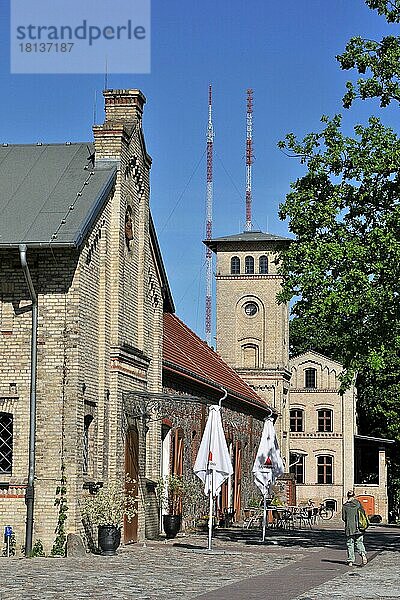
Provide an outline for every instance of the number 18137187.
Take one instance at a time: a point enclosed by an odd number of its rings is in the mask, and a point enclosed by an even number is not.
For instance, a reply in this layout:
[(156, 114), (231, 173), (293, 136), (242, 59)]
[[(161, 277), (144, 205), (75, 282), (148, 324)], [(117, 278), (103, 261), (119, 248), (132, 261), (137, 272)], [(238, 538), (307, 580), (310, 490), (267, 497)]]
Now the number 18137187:
[(27, 42), (21, 43), (19, 45), (20, 52), (29, 53), (44, 53), (55, 52), (68, 53), (72, 51), (74, 43), (70, 43), (64, 42), (60, 43), (58, 42), (42, 42), (36, 43)]

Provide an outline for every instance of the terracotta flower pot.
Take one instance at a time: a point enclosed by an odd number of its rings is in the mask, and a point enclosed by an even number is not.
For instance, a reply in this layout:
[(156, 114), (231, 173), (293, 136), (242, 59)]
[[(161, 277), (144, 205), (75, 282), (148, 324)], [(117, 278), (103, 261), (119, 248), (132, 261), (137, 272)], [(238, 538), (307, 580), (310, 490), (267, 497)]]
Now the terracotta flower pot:
[(112, 556), (116, 554), (116, 551), (120, 544), (121, 538), (121, 528), (111, 525), (100, 525), (98, 528), (98, 543), (103, 555), (108, 556)]

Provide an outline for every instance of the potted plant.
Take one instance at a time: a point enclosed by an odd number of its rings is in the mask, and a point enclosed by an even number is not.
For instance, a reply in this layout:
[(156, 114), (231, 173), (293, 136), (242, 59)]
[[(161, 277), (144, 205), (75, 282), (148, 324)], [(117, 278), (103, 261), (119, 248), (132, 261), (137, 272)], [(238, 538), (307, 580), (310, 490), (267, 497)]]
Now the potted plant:
[(98, 526), (98, 543), (103, 555), (109, 556), (115, 555), (121, 539), (121, 530), (125, 516), (130, 522), (137, 513), (137, 500), (132, 491), (127, 491), (123, 482), (118, 482), (114, 481), (101, 488), (97, 493), (86, 496), (83, 501), (83, 514), (89, 523)]
[(183, 499), (187, 492), (187, 484), (181, 476), (173, 475), (169, 475), (160, 479), (158, 485), (158, 495), (161, 506), (169, 512), (163, 515), (163, 527), (167, 538), (170, 539), (175, 537), (180, 530), (182, 519), (182, 507)]

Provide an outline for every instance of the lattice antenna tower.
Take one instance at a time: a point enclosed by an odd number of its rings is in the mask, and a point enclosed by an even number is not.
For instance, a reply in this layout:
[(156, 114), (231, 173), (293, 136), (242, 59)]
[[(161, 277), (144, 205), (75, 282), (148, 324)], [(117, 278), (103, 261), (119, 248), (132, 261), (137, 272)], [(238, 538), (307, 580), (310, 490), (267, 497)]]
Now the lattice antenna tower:
[(246, 220), (245, 231), (252, 231), (252, 167), (254, 155), (253, 154), (253, 148), (252, 129), (253, 125), (252, 121), (253, 115), (253, 89), (248, 88), (247, 91), (247, 110), (246, 127), (247, 131), (246, 142)]
[[(212, 220), (213, 198), (213, 151), (214, 133), (212, 121), (212, 86), (209, 84), (208, 105), (207, 149), (207, 178), (206, 201), (206, 239), (210, 240), (212, 236)], [(212, 294), (212, 251), (208, 246), (206, 249), (206, 291), (205, 314), (205, 331), (207, 344), (211, 347), (211, 332), (212, 310), (211, 298)]]

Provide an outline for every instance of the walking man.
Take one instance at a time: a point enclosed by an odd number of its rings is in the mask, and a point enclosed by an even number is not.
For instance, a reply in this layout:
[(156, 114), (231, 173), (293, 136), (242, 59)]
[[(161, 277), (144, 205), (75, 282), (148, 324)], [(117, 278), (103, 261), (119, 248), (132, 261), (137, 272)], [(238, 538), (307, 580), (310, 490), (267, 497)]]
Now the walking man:
[(347, 562), (349, 566), (352, 566), (355, 561), (355, 550), (361, 556), (363, 565), (367, 564), (367, 557), (363, 541), (363, 537), (364, 531), (360, 529), (358, 513), (359, 509), (364, 510), (360, 502), (355, 498), (355, 494), (353, 490), (347, 492), (347, 502), (343, 505), (342, 514), (342, 519), (345, 524), (345, 529), (347, 552)]

